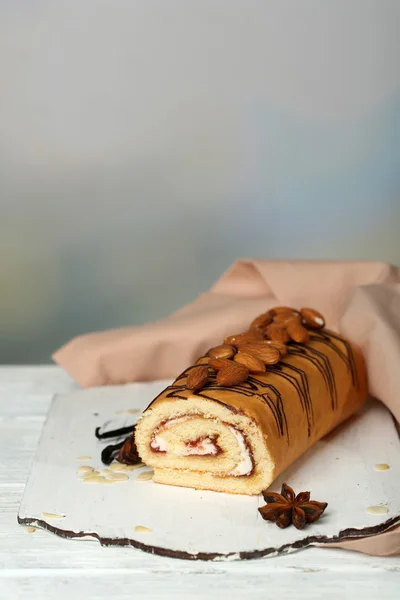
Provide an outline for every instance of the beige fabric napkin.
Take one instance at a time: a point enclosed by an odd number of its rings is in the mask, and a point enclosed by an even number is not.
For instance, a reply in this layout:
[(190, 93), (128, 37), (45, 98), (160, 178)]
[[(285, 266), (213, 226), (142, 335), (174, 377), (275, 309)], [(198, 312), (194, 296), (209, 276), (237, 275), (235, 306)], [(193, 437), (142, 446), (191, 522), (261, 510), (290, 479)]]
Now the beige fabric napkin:
[[(339, 331), (361, 347), (366, 357), (371, 394), (386, 404), (400, 423), (400, 269), (381, 262), (328, 261), (289, 261), (239, 260), (217, 281), (211, 289), (196, 300), (165, 319), (143, 326), (131, 327), (84, 335), (74, 339), (54, 354), (53, 359), (63, 367), (84, 387), (175, 377), (209, 348), (227, 335), (247, 329), (250, 322), (256, 315), (276, 305), (311, 306), (324, 314), (328, 327)], [(380, 555), (400, 553), (400, 526), (386, 533), (362, 539), (343, 542), (334, 546)]]

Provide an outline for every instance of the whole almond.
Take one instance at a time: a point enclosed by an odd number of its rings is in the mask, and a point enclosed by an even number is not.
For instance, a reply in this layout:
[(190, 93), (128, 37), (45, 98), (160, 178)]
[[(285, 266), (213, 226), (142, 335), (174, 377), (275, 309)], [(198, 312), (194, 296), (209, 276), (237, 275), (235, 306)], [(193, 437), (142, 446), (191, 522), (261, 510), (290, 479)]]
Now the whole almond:
[(309, 308), (302, 308), (300, 312), (302, 318), (304, 323), (311, 328), (318, 329), (322, 329), (325, 325), (325, 320), (323, 316), (317, 311), (313, 309)]
[(266, 344), (262, 346), (253, 344), (249, 344), (241, 347), (240, 353), (250, 354), (260, 360), (264, 363), (270, 365), (278, 363), (281, 357), (279, 350)]
[(282, 358), (286, 357), (288, 353), (288, 347), (284, 344), (280, 342), (276, 341), (269, 340), (265, 340), (265, 343), (278, 350)]
[(298, 323), (294, 322), (288, 324), (287, 328), (287, 332), (292, 340), (298, 343), (305, 344), (309, 341), (309, 334), (306, 328), (302, 325)]
[(206, 384), (208, 380), (209, 376), (208, 370), (207, 366), (197, 366), (192, 369), (189, 373), (187, 379), (187, 388), (192, 390), (197, 391), (203, 388)]
[(197, 359), (195, 364), (198, 365), (204, 365), (208, 364), (209, 361), (209, 357), (207, 356), (203, 356)]
[(212, 358), (210, 358), (209, 363), (210, 367), (211, 367), (216, 370), (219, 370), (223, 368), (232, 364), (232, 361), (228, 359)]
[(248, 369), (250, 373), (254, 373), (266, 371), (265, 365), (260, 359), (255, 356), (251, 354), (239, 352), (234, 356), (234, 361), (243, 365)]
[(275, 323), (273, 323), (267, 327), (265, 331), (267, 337), (271, 340), (283, 343), (287, 343), (289, 341), (290, 337), (285, 327)]
[(273, 318), (271, 311), (268, 311), (264, 313), (255, 318), (252, 322), (250, 326), (250, 329), (254, 329), (263, 328), (270, 324), (272, 322)]
[[(257, 340), (251, 341), (245, 344), (242, 344), (239, 349), (239, 352), (243, 352), (247, 353), (247, 348), (251, 346), (251, 348), (261, 348), (259, 349), (269, 348), (273, 347), (277, 349), (282, 353), (285, 354), (285, 349), (287, 354), (287, 349), (286, 345), (279, 342), (274, 341), (266, 339), (262, 340)], [(281, 348), (282, 345), (284, 348)]]
[(275, 307), (272, 309), (271, 310), (275, 316), (281, 313), (287, 313), (298, 314), (298, 311), (295, 309), (291, 307), (283, 306), (277, 306), (279, 307)]
[(218, 384), (222, 386), (228, 387), (238, 385), (244, 382), (248, 378), (249, 374), (249, 370), (243, 365), (232, 361), (231, 365), (225, 367), (218, 371), (216, 379)]
[(282, 312), (283, 313), (280, 313), (274, 317), (274, 323), (284, 326), (285, 326), (290, 322), (297, 321), (295, 322), (301, 323), (301, 318), (299, 314), (290, 313), (286, 313)]
[(263, 333), (257, 329), (253, 329), (246, 332), (238, 334), (233, 335), (228, 337), (224, 340), (224, 344), (231, 345), (238, 347), (241, 345), (257, 339), (260, 340), (264, 339)]
[(266, 340), (264, 338), (262, 339), (252, 339), (248, 341), (245, 343), (241, 344), (240, 349), (241, 352), (244, 346), (252, 345), (260, 347), (264, 347), (268, 345)]
[(236, 351), (235, 350), (233, 346), (225, 344), (211, 348), (207, 353), (210, 358), (221, 359), (228, 359), (233, 357)]

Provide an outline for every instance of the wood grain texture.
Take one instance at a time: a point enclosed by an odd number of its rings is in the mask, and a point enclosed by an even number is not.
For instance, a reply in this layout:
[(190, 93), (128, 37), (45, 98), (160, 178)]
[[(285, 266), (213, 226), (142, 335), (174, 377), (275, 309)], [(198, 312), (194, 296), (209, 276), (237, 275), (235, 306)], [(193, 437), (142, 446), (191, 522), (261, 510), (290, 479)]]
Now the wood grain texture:
[[(16, 516), (37, 443), (53, 394), (70, 392), (78, 388), (65, 373), (55, 367), (0, 367), (0, 447), (2, 459), (0, 466), (0, 580), (2, 599), (59, 600), (77, 598), (84, 600), (103, 600), (113, 597), (123, 600), (134, 597), (151, 599), (194, 598), (219, 598), (223, 600), (246, 597), (257, 600), (269, 597), (324, 598), (329, 600), (338, 598), (351, 599), (357, 591), (364, 600), (397, 600), (400, 583), (400, 558), (372, 557), (356, 553), (337, 550), (312, 548), (274, 560), (264, 559), (239, 563), (195, 563), (149, 555), (132, 549), (116, 548), (102, 548), (96, 543), (68, 542), (39, 530), (29, 535), (16, 521)], [(11, 423), (20, 424), (24, 438), (22, 451), (20, 447), (22, 435), (9, 436), (5, 445), (2, 435)], [(12, 459), (14, 474), (11, 481), (9, 464)]]

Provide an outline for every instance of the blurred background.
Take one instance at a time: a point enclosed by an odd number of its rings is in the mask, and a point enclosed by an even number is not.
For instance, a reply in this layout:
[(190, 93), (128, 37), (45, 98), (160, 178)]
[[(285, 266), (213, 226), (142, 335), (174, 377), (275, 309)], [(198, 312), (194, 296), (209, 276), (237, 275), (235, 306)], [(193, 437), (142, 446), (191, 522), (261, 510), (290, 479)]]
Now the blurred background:
[(74, 335), (88, 331), (140, 323), (161, 318), (203, 292), (237, 257), (294, 258), (362, 258), (400, 263), (400, 1), (391, 0), (0, 0), (0, 363), (34, 363), (50, 361), (51, 352)]

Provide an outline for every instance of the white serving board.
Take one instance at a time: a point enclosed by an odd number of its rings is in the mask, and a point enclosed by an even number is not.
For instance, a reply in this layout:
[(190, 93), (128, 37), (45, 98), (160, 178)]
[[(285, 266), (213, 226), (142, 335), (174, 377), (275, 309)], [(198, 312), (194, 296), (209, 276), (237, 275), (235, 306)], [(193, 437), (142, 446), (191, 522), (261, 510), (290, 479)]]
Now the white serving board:
[[(265, 504), (261, 496), (247, 497), (161, 485), (150, 481), (136, 481), (137, 475), (150, 468), (146, 467), (129, 473), (129, 480), (111, 485), (83, 484), (77, 473), (77, 468), (82, 465), (90, 465), (99, 470), (104, 468), (100, 459), (101, 450), (114, 440), (99, 442), (94, 435), (95, 427), (100, 426), (105, 430), (135, 423), (137, 415), (121, 411), (136, 408), (142, 410), (168, 381), (89, 389), (54, 398), (39, 444), (20, 508), (18, 519), (21, 524), (41, 527), (66, 538), (97, 539), (104, 545), (132, 546), (149, 552), (182, 558), (210, 560), (231, 560), (270, 556), (303, 548), (316, 543), (332, 542), (345, 537), (357, 537), (383, 531), (400, 521), (400, 442), (391, 415), (384, 406), (371, 400), (362, 411), (313, 447), (274, 482), (270, 489), (278, 492), (284, 480), (298, 492), (311, 490), (311, 499), (328, 502), (328, 508), (320, 521), (300, 531), (291, 526), (283, 530), (261, 518), (256, 508)], [(371, 505), (387, 506), (388, 514), (372, 515), (365, 511)], [(391, 469), (377, 472), (374, 467), (378, 463), (387, 463)], [(150, 528), (152, 533), (136, 533), (135, 526)], [(46, 517), (43, 513), (66, 515), (60, 519)], [(77, 461), (79, 456), (91, 456), (87, 461)]]

